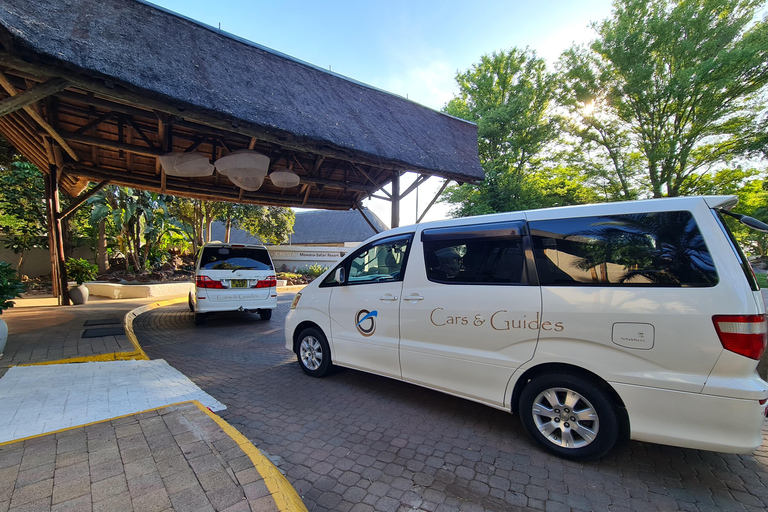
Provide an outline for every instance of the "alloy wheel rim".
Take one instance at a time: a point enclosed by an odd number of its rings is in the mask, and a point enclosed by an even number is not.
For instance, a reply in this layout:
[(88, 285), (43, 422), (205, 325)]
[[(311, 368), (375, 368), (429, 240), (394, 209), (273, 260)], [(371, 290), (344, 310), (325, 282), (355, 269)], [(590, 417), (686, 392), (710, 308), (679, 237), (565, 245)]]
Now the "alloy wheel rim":
[(541, 435), (554, 444), (563, 448), (571, 449), (582, 448), (592, 443), (597, 437), (599, 430), (599, 417), (593, 405), (583, 396), (577, 392), (567, 388), (559, 387), (548, 389), (540, 393), (534, 401), (531, 413), (535, 424)]
[(318, 339), (312, 336), (307, 336), (302, 341), (300, 347), (300, 352), (302, 363), (308, 370), (317, 370), (321, 364), (323, 356), (322, 347)]

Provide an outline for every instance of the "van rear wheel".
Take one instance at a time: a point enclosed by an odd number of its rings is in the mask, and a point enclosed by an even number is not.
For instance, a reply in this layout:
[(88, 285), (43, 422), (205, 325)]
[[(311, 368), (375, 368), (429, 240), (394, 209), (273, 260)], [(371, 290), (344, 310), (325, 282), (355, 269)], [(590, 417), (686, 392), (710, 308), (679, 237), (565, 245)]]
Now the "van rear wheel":
[(272, 310), (270, 309), (259, 309), (258, 312), (261, 320), (270, 320), (272, 316)]
[(619, 424), (615, 407), (609, 395), (603, 390), (588, 380), (568, 374), (544, 374), (532, 379), (522, 391), (519, 403), (519, 411), (523, 425), (531, 437), (546, 450), (560, 457), (573, 460), (596, 459), (606, 454), (615, 444), (618, 438)]
[(298, 338), (298, 346), (297, 355), (299, 363), (303, 371), (307, 374), (314, 377), (321, 377), (327, 374), (332, 368), (330, 349), (326, 338), (320, 330), (315, 328), (307, 328), (302, 331)]

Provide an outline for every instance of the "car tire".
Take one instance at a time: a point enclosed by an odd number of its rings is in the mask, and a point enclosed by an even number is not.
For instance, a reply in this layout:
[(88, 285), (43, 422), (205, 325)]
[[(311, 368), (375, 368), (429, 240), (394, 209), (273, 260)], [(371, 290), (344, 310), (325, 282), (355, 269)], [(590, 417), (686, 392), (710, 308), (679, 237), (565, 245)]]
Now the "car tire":
[(601, 458), (616, 444), (619, 432), (619, 423), (615, 406), (608, 393), (589, 380), (569, 374), (545, 374), (533, 378), (522, 391), (519, 402), (519, 412), (523, 426), (531, 437), (546, 450), (562, 458), (573, 460), (587, 460)]
[(272, 310), (270, 309), (263, 309), (259, 310), (259, 315), (261, 320), (270, 320), (272, 316)]
[(297, 342), (297, 357), (302, 370), (308, 375), (315, 377), (321, 377), (329, 373), (332, 368), (330, 349), (325, 335), (318, 328), (307, 328), (302, 331), (299, 336)]
[(195, 306), (192, 292), (190, 292), (188, 296), (188, 304), (190, 311), (194, 313), (195, 309)]
[(207, 314), (203, 313), (195, 313), (194, 316), (194, 321), (195, 325), (201, 325), (205, 324)]

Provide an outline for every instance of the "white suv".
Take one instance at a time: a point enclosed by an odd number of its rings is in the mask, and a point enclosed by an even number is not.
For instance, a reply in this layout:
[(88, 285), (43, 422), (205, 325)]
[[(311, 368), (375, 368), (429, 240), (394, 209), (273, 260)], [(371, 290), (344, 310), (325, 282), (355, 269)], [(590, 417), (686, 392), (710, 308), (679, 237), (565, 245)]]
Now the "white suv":
[[(320, 378), (336, 364), (394, 378), (519, 414), (523, 424), (534, 440), (556, 455), (573, 459), (595, 458), (607, 453), (621, 435), (642, 441), (736, 453), (750, 452), (761, 445), (768, 387), (755, 370), (766, 346), (766, 307), (748, 263), (724, 220), (738, 199), (730, 196), (677, 198), (556, 208), (457, 219), (397, 228), (372, 237), (298, 294), (286, 319), (285, 342), (307, 374)], [(748, 217), (740, 221), (764, 231), (768, 226)]]
[(195, 324), (204, 324), (206, 315), (213, 312), (232, 311), (245, 311), (258, 312), (262, 320), (269, 320), (277, 305), (276, 276), (271, 258), (265, 246), (211, 242), (200, 248), (196, 262), (195, 292), (189, 294), (189, 307), (195, 314)]

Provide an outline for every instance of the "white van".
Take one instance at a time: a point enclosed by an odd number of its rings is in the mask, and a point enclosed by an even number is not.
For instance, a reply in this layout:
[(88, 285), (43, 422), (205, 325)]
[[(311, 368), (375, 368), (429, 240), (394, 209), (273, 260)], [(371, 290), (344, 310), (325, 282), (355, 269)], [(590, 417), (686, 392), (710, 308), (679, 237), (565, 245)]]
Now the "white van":
[(245, 311), (258, 312), (262, 320), (270, 320), (273, 309), (277, 308), (276, 276), (273, 263), (267, 249), (263, 246), (213, 242), (205, 245), (200, 249), (196, 260), (195, 283), (195, 291), (189, 294), (189, 306), (191, 311), (195, 313), (195, 324), (203, 324), (208, 313), (230, 311)]
[[(450, 220), (392, 229), (368, 240), (296, 296), (286, 322), (286, 347), (296, 353), (304, 373), (318, 377), (338, 365), (399, 379), (519, 414), (528, 433), (548, 451), (570, 459), (598, 458), (609, 451), (621, 435), (637, 440), (725, 452), (750, 452), (760, 446), (768, 396), (768, 385), (755, 370), (766, 345), (765, 305), (748, 262), (722, 218), (738, 200), (733, 196), (676, 198), (556, 208)], [(747, 217), (741, 221), (768, 230), (766, 225)]]

